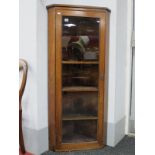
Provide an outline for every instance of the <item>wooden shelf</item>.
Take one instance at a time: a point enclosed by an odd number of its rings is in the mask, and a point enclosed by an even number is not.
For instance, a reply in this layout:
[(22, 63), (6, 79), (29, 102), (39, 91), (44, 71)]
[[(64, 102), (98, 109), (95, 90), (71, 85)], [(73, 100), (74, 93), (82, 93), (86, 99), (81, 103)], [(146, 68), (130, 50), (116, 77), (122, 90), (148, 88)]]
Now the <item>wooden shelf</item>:
[(63, 87), (62, 90), (64, 92), (73, 92), (86, 91), (98, 91), (98, 88), (96, 87), (80, 86), (71, 86), (67, 87)]
[(62, 61), (62, 64), (99, 64), (99, 62), (97, 61)]
[(71, 116), (73, 115), (69, 116), (63, 116), (62, 120), (66, 121), (73, 120), (96, 120), (99, 118), (96, 116), (85, 116), (79, 115), (81, 116), (77, 115), (77, 116), (75, 115)]

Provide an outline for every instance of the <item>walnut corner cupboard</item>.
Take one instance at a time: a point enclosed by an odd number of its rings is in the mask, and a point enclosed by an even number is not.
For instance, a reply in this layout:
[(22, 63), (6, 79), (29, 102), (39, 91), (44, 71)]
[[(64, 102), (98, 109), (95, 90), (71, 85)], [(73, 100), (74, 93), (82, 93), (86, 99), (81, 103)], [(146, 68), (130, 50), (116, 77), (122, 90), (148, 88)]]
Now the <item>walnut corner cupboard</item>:
[(48, 6), (48, 85), (49, 107), (49, 148), (54, 151), (63, 151), (82, 150), (102, 148), (104, 145), (104, 109), (105, 87), (106, 79), (105, 81), (106, 56), (108, 48), (108, 38), (109, 16), (110, 12), (107, 8), (76, 6), (56, 5)]

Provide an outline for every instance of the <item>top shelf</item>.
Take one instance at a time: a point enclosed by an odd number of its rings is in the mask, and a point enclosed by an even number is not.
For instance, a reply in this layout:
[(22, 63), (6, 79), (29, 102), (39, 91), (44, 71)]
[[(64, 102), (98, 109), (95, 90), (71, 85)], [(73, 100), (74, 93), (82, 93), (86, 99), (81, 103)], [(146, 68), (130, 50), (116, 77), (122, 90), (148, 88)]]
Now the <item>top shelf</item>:
[(68, 61), (62, 61), (62, 64), (99, 64), (99, 62), (97, 61), (76, 61), (70, 60)]

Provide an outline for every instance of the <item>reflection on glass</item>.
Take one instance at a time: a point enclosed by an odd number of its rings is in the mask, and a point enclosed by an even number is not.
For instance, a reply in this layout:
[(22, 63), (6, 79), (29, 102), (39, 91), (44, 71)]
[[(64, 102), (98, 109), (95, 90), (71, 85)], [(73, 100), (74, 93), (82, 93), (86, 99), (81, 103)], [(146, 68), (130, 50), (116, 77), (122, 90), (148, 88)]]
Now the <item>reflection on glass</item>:
[(77, 61), (86, 60), (98, 60), (99, 50), (99, 20), (98, 18), (78, 17), (68, 17), (64, 16), (62, 20), (63, 24), (62, 44), (62, 59), (65, 60), (79, 60)]
[(62, 69), (63, 73), (62, 74), (63, 78), (62, 85), (65, 86), (93, 86), (97, 87), (98, 83), (98, 65), (87, 65), (83, 64), (85, 65), (79, 64), (70, 65), (66, 64), (68, 65), (63, 65), (63, 71)]

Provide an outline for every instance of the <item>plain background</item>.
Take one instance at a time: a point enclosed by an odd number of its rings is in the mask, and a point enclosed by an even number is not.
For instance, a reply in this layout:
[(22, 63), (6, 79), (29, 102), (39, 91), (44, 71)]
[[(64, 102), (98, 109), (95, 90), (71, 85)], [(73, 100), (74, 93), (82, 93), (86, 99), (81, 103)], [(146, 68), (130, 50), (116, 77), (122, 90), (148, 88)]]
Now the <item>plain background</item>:
[[(136, 33), (135, 38), (136, 42), (135, 46), (136, 70), (135, 72), (136, 76), (136, 89), (135, 93), (136, 113), (136, 155), (151, 155), (155, 154), (155, 114), (155, 11), (154, 7), (155, 5), (155, 1), (149, 0), (136, 0), (136, 8), (135, 12), (136, 14), (135, 29)], [(19, 140), (18, 129), (18, 88), (19, 80), (18, 71), (19, 49), (19, 3), (17, 0), (11, 1), (5, 0), (0, 2), (0, 74), (0, 115), (0, 154), (9, 155), (19, 155), (19, 145), (18, 138)]]

